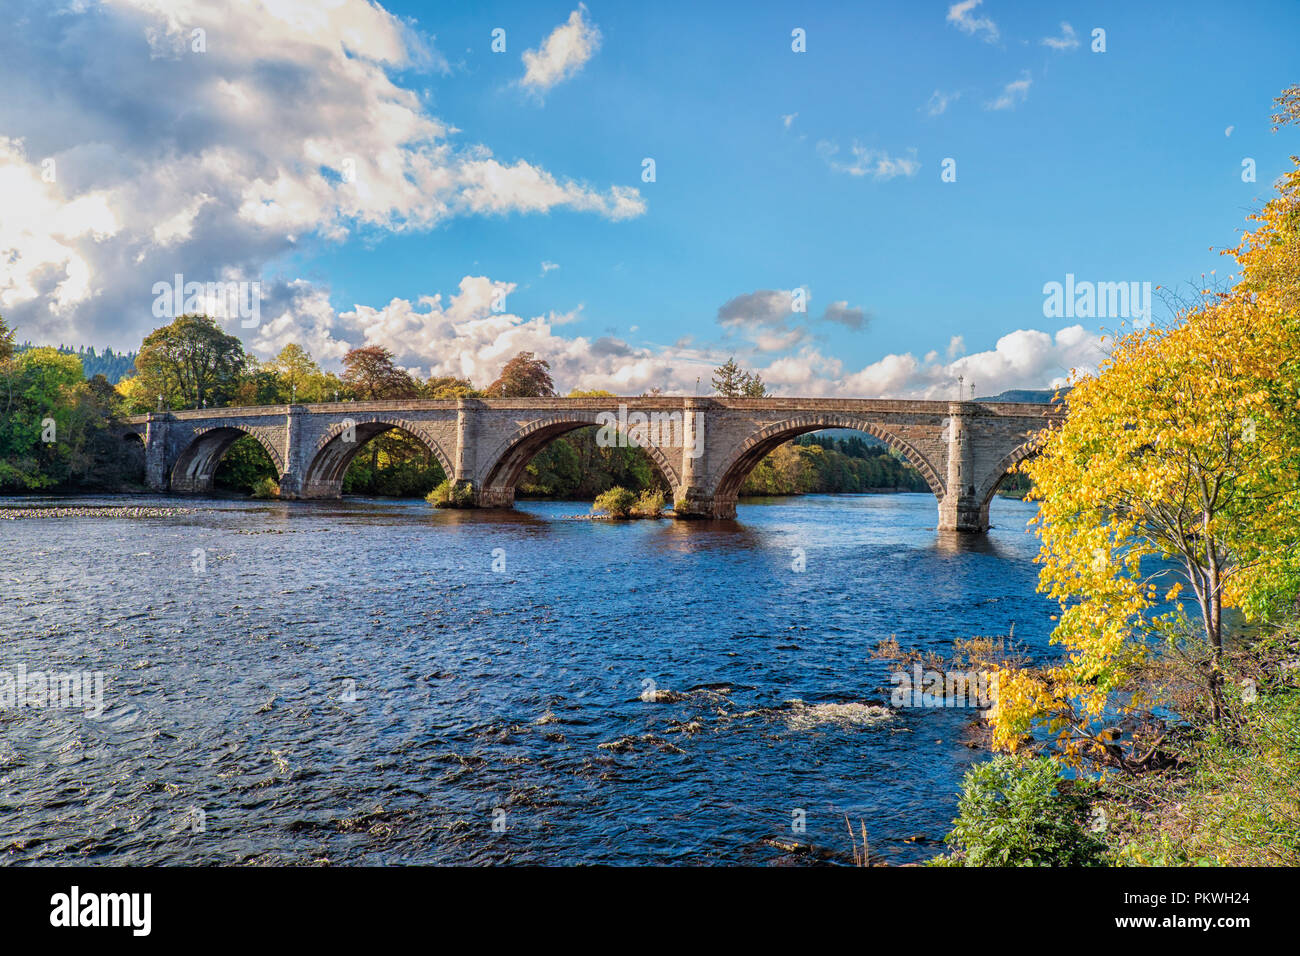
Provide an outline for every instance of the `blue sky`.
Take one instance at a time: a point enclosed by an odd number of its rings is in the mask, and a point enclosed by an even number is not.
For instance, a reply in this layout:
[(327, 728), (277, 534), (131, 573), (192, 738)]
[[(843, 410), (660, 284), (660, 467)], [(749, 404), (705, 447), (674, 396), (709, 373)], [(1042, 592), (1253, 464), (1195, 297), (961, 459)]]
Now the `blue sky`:
[[(24, 337), (129, 347), (153, 326), (151, 285), (173, 276), (260, 280), (266, 295), (256, 329), (229, 323), (263, 357), (296, 338), (329, 365), (350, 345), (379, 341), (420, 374), (466, 374), (480, 382), (520, 347), (553, 359), (561, 386), (693, 390), (695, 378), (733, 352), (786, 394), (941, 395), (961, 373), (982, 391), (1050, 385), (1101, 355), (1097, 332), (1116, 317), (1045, 318), (1043, 285), (1072, 274), (1082, 280), (1176, 286), (1232, 264), (1209, 249), (1229, 245), (1300, 147), (1296, 130), (1271, 133), (1271, 99), (1297, 78), (1300, 4), (983, 2), (786, 4), (432, 3), (343, 1), (325, 18), (322, 3), (253, 4), (251, 15), (219, 0), (127, 0), (49, 8), (18, 0), (17, 28), (0, 42), (0, 70), (16, 93), (0, 111), (0, 180), (13, 195), (54, 156), (60, 178), (34, 184), (33, 208), (0, 215), (0, 309)], [(340, 182), (338, 169), (351, 153), (363, 167), (357, 183)], [(791, 313), (780, 296), (806, 288), (808, 313)], [(55, 66), (34, 79), (24, 68), (52, 55)], [(506, 291), (504, 312), (486, 305), (493, 289)], [(490, 50), (493, 28), (505, 30), (505, 52)], [(941, 181), (943, 159), (955, 160), (956, 182)], [(1256, 182), (1242, 182), (1242, 159), (1255, 161)], [(806, 31), (806, 52), (791, 50), (793, 29)], [(641, 181), (644, 158), (655, 160), (655, 182)], [(1092, 52), (1094, 28), (1105, 30), (1105, 52)], [(204, 31), (206, 50), (192, 51), (195, 26)]]

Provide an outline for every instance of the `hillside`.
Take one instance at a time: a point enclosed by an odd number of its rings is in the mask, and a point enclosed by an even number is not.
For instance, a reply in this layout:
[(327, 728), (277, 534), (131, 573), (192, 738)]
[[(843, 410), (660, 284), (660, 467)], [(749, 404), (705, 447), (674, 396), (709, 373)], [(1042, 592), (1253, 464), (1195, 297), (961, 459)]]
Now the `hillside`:
[[(134, 351), (126, 353), (116, 353), (111, 348), (100, 351), (93, 348), (79, 347), (75, 349), (67, 346), (59, 345), (58, 352), (77, 356), (81, 359), (84, 375), (88, 380), (101, 373), (111, 384), (116, 384), (123, 378), (132, 374), (136, 355)], [(25, 342), (15, 347), (15, 352), (22, 352), (36, 347), (32, 342)]]
[[(1009, 389), (991, 397), (979, 397), (975, 401), (984, 402), (1010, 402), (1050, 404), (1057, 393), (1057, 389)], [(1069, 391), (1068, 387), (1059, 390), (1063, 394)]]

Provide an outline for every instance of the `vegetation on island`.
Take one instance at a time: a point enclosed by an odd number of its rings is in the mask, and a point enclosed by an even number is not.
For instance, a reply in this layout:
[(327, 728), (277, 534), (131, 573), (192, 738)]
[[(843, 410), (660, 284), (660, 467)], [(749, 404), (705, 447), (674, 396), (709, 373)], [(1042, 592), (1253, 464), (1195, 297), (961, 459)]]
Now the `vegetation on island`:
[(638, 494), (628, 489), (616, 486), (598, 495), (592, 506), (592, 513), (614, 519), (643, 518), (661, 518), (666, 502), (666, 496), (659, 489), (648, 489)]

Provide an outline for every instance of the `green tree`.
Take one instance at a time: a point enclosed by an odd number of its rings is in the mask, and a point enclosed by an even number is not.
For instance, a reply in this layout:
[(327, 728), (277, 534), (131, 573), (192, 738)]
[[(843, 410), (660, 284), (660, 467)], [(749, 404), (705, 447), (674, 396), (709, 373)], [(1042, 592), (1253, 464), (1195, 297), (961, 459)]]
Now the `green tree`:
[(255, 357), (249, 356), (242, 376), (230, 401), (230, 405), (243, 406), (254, 406), (283, 404), (289, 401), (290, 390), (286, 382), (274, 367), (259, 363)]
[(168, 325), (153, 331), (145, 338), (135, 362), (137, 385), (155, 401), (159, 395), (167, 408), (178, 408), (222, 405), (234, 399), (247, 365), (248, 358), (238, 337), (222, 332), (213, 319), (200, 315), (183, 315)]
[(436, 458), (422, 442), (402, 431), (394, 429), (371, 440), (366, 447), (367, 454), (357, 454), (344, 477), (344, 493), (359, 494), (400, 497), (423, 497), (446, 477)]
[(722, 397), (746, 397), (757, 398), (766, 397), (768, 393), (766, 386), (759, 375), (742, 369), (731, 356), (726, 363), (716, 368), (711, 381), (715, 391)]
[(321, 401), (325, 397), (320, 394), (320, 384), (323, 377), (320, 368), (305, 348), (295, 343), (289, 343), (283, 347), (279, 354), (269, 363), (269, 368), (277, 374), (286, 387), (289, 399), (302, 402)]
[(443, 400), (476, 397), (482, 394), (472, 386), (471, 380), (458, 378), (451, 376), (430, 377), (425, 386), (425, 393), (430, 399)]
[(246, 434), (234, 442), (222, 458), (214, 475), (214, 485), (235, 491), (252, 492), (260, 483), (264, 485), (266, 481), (274, 482), (277, 477), (277, 472), (265, 449), (258, 440)]
[(4, 316), (0, 316), (0, 364), (10, 360), (14, 353), (14, 332), (7, 325), (3, 317)]
[(81, 364), (77, 356), (62, 353), (53, 348), (40, 347), (27, 350), (4, 362), (0, 369), (4, 382), (3, 413), (0, 417), (0, 486), (21, 489), (35, 489), (61, 485), (87, 470), (87, 443), (96, 425), (92, 394), (84, 380)]
[(748, 376), (736, 363), (733, 356), (721, 366), (715, 368), (711, 381), (713, 389), (722, 397), (737, 397), (742, 395)]

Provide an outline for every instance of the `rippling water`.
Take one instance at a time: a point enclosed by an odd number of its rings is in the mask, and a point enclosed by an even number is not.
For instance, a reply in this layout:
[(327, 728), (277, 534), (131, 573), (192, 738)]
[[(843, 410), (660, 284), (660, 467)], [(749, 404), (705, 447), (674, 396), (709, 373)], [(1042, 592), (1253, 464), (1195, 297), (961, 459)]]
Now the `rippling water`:
[[(869, 654), (882, 638), (948, 655), (954, 638), (1007, 632), (1045, 654), (1051, 607), (1035, 590), (1034, 539), (1023, 530), (1033, 505), (998, 499), (987, 539), (964, 539), (936, 534), (935, 500), (929, 495), (819, 496), (743, 504), (737, 523), (575, 521), (585, 504), (522, 502), (514, 513), (434, 511), (422, 502), (257, 503), (211, 499), (105, 499), (94, 503), (196, 507), (197, 513), (165, 518), (45, 518), (0, 522), (0, 671), (103, 671), (105, 710), (96, 720), (72, 709), (0, 708), (0, 860), (9, 863), (800, 863), (850, 854), (844, 816), (866, 823), (873, 854), (899, 863), (931, 857), (953, 816), (961, 773), (984, 753), (967, 747), (972, 710), (908, 709), (878, 720), (865, 707), (819, 708), (818, 704), (887, 704), (890, 664)], [(794, 549), (804, 549), (806, 571), (794, 572)], [(798, 810), (806, 814), (806, 833), (791, 830)]]

